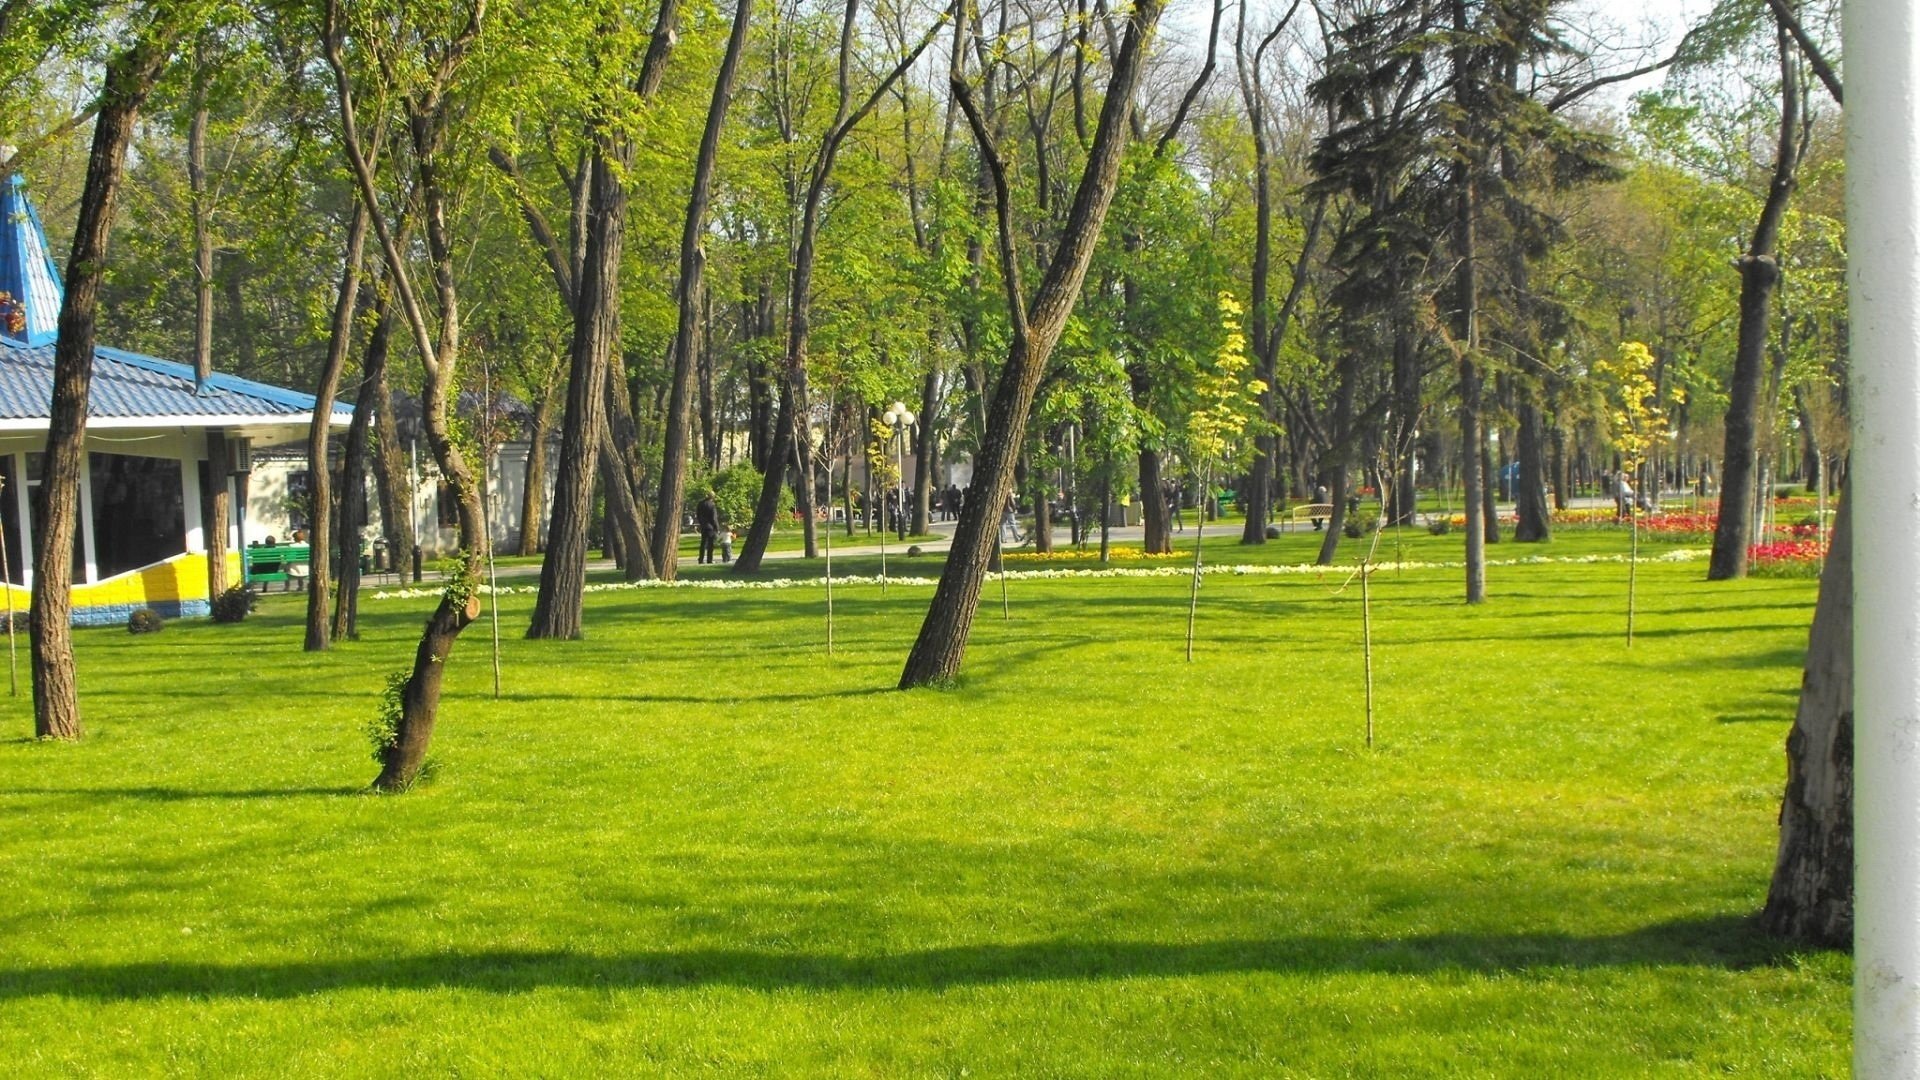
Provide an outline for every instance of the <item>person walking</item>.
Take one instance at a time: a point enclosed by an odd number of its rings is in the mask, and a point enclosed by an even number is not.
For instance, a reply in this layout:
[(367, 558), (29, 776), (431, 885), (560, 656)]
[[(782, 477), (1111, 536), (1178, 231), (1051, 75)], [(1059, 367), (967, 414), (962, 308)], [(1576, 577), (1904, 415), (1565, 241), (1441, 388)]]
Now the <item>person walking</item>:
[(720, 516), (712, 490), (707, 490), (695, 510), (695, 522), (700, 538), (698, 561), (701, 565), (714, 562), (716, 545), (721, 526)]

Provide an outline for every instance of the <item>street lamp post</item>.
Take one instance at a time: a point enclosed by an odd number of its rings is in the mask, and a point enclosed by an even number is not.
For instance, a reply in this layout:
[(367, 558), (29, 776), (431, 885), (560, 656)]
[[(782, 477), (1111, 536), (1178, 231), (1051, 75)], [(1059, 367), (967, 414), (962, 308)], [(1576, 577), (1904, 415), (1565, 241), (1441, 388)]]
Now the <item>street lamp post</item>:
[(896, 445), (897, 459), (895, 524), (900, 538), (903, 542), (906, 536), (906, 495), (904, 483), (904, 452), (907, 430), (916, 420), (916, 416), (901, 401), (894, 401), (883, 417), (893, 430), (894, 437), (898, 440)]

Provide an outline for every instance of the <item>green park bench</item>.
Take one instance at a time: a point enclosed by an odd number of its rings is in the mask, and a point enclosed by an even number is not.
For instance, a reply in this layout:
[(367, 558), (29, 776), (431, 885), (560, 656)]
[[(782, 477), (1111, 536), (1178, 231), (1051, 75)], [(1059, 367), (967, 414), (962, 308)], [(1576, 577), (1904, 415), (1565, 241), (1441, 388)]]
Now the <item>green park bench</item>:
[(279, 545), (256, 545), (243, 548), (243, 580), (249, 584), (281, 582), (290, 592), (297, 584), (303, 587), (308, 576), (310, 549), (308, 544), (283, 544)]

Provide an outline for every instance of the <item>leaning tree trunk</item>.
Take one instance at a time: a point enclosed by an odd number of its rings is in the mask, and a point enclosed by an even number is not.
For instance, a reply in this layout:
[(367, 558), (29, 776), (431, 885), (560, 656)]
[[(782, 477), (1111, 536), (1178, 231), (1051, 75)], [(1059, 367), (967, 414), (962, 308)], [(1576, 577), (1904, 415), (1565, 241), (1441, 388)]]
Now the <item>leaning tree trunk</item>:
[(1729, 401), (1724, 423), (1725, 434), (1720, 509), (1707, 574), (1709, 580), (1727, 580), (1746, 576), (1752, 524), (1746, 509), (1756, 497), (1757, 450), (1771, 298), (1781, 274), (1775, 251), (1784, 213), (1796, 180), (1798, 158), (1799, 98), (1795, 63), (1784, 30), (1779, 34), (1782, 65), (1782, 107), (1776, 161), (1768, 195), (1747, 252), (1738, 262), (1741, 279), (1738, 331)]
[(750, 21), (752, 0), (738, 0), (728, 44), (715, 82), (696, 159), (691, 190), (685, 212), (679, 259), (680, 276), (676, 289), (678, 315), (667, 409), (651, 555), (662, 581), (676, 578), (691, 428), (696, 362), (696, 336), (701, 314), (699, 302), (705, 259), (702, 241), (705, 231), (718, 146), (733, 96), (737, 72)]
[[(758, 572), (771, 535), (779, 504), (779, 498), (784, 482), (782, 478), (793, 450), (793, 424), (792, 391), (788, 380), (780, 379), (775, 423), (768, 451), (767, 466), (761, 490), (747, 536), (735, 561), (733, 571), (737, 575), (750, 575)], [(869, 497), (866, 504), (870, 509), (873, 503)]]
[[(332, 499), (329, 460), (330, 427), (333, 406), (351, 343), (360, 286), (361, 265), (369, 219), (365, 206), (357, 203), (347, 233), (343, 270), (331, 323), (329, 345), (317, 385), (307, 444), (311, 501), (311, 527), (309, 537), (309, 573), (304, 650), (324, 651), (330, 646), (328, 600), (332, 585)], [(340, 549), (342, 561), (348, 557), (346, 549)]]
[(42, 484), (33, 503), (35, 567), (31, 596), (32, 619), (30, 625), (35, 732), (39, 738), (77, 739), (82, 733), (71, 638), (72, 555), (82, 468), (86, 462), (85, 431), (99, 296), (127, 147), (139, 112), (170, 49), (170, 32), (156, 27), (107, 66), (68, 267), (68, 274), (54, 351), (53, 388)]
[[(1137, 0), (1102, 108), (1099, 125), (1067, 220), (1030, 313), (1022, 310), (1012, 249), (1011, 211), (1002, 162), (994, 161), (1003, 271), (1011, 276), (1008, 289), (1013, 318), (1012, 344), (994, 393), (967, 502), (938, 586), (899, 683), (903, 689), (951, 680), (959, 671), (989, 562), (997, 548), (997, 525), (1011, 488), (1014, 468), (1035, 396), (1052, 349), (1072, 312), (1115, 190), (1146, 45), (1162, 10), (1161, 0)], [(962, 97), (978, 140), (984, 144), (985, 126), (972, 111), (970, 97)], [(964, 92), (964, 84), (956, 80), (956, 91)]]
[(1767, 932), (1784, 938), (1830, 946), (1845, 946), (1852, 937), (1853, 905), (1852, 769), (1853, 757), (1853, 631), (1850, 499), (1843, 497), (1822, 581), (1812, 626), (1796, 719), (1787, 740), (1788, 779), (1780, 813), (1780, 838), (1776, 865), (1760, 924)]
[[(934, 38), (932, 30), (889, 72), (857, 108), (851, 98), (850, 74), (857, 4), (848, 0), (841, 29), (836, 115), (822, 142), (810, 176), (792, 254), (786, 349), (777, 426), (753, 525), (734, 569), (737, 574), (757, 573), (769, 537), (787, 462), (792, 460), (797, 478), (795, 508), (800, 520), (805, 557), (812, 559), (819, 555), (814, 507), (813, 452), (809, 420), (808, 361), (817, 243), (827, 185), (845, 139), (914, 63)], [(735, 57), (740, 30), (729, 44), (728, 63)], [(744, 23), (748, 13), (747, 0), (742, 0), (738, 21)], [(726, 69), (722, 79), (731, 79), (731, 68)]]

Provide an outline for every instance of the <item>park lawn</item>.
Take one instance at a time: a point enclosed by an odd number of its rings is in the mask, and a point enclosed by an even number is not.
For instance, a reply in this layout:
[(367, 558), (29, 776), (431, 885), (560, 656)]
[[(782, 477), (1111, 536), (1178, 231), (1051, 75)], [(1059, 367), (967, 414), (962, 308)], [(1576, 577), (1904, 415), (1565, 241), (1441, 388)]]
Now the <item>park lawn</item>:
[[(299, 651), (299, 598), (275, 599), (243, 627), (178, 623), (151, 637), (96, 630), (76, 635), (89, 738), (79, 745), (0, 742), (0, 1058), (15, 1075), (693, 1074), (1406, 1076), (1837, 1075), (1847, 1069), (1850, 963), (1843, 954), (1786, 950), (1750, 932), (1771, 867), (1783, 757), (1814, 588), (1802, 579), (1705, 584), (1703, 562), (1642, 564), (1637, 644), (1622, 642), (1624, 565), (1559, 561), (1493, 568), (1487, 606), (1462, 608), (1458, 570), (1382, 570), (1373, 576), (1377, 746), (1364, 747), (1359, 593), (1348, 572), (1207, 578), (1195, 662), (1182, 662), (1186, 583), (1181, 577), (1009, 581), (1007, 619), (992, 585), (958, 686), (901, 694), (890, 689), (931, 591), (925, 585), (836, 586), (837, 655), (823, 654), (822, 589), (649, 589), (590, 594), (584, 642), (523, 641), (530, 594), (502, 598), (502, 698), (493, 700), (484, 618), (452, 656), (431, 784), (399, 798), (361, 794), (374, 771), (362, 731), (385, 673), (406, 664), (429, 599), (367, 600), (364, 637), (321, 656)], [(1576, 560), (1618, 552), (1617, 537), (1587, 535), (1490, 554)], [(1293, 562), (1289, 545), (1212, 548), (1209, 562)], [(1458, 559), (1457, 538), (1407, 538), (1422, 560)], [(3, 706), (13, 732), (31, 729), (24, 698)]]

